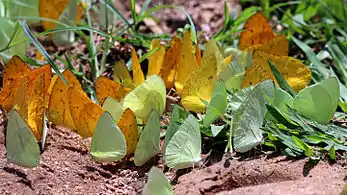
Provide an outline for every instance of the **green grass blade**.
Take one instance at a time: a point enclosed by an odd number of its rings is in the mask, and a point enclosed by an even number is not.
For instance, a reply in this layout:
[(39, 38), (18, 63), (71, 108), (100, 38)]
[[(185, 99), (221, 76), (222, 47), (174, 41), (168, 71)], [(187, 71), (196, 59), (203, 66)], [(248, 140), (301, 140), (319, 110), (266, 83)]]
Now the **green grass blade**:
[(130, 0), (131, 10), (133, 22), (135, 25), (136, 21), (136, 17), (138, 17), (136, 15), (135, 0)]
[(114, 7), (112, 3), (106, 0), (101, 0), (101, 3), (105, 4), (107, 7), (109, 9), (119, 17), (126, 25), (128, 28), (131, 25), (126, 18), (122, 15), (120, 11)]
[(142, 15), (137, 18), (137, 24), (141, 22), (146, 18), (151, 16), (152, 13), (160, 10), (161, 9), (173, 9), (171, 8), (177, 9), (183, 12), (187, 18), (190, 24), (190, 27), (192, 38), (193, 41), (196, 42), (196, 29), (193, 21), (191, 17), (187, 11), (183, 8), (178, 7), (174, 5), (160, 5), (162, 6), (157, 6), (152, 8), (147, 11)]
[(150, 4), (151, 0), (146, 0), (141, 9), (141, 10), (138, 15), (142, 15), (148, 8), (149, 4)]

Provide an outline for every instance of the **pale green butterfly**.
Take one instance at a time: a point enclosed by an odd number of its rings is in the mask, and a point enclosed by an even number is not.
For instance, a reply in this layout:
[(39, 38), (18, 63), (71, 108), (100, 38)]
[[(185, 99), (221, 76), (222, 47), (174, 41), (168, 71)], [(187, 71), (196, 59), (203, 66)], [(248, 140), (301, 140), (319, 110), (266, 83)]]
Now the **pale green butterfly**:
[(147, 123), (144, 128), (144, 129), (141, 134), (138, 142), (136, 148), (134, 156), (134, 162), (136, 166), (141, 166), (158, 153), (160, 152), (160, 124), (159, 117), (160, 117), (157, 111), (153, 110), (150, 115)]
[(336, 110), (339, 100), (340, 93), (339, 88), (338, 82), (337, 82), (336, 78), (329, 78), (321, 82), (310, 86), (305, 88), (298, 93), (294, 100), (293, 104), (293, 108), (300, 114), (310, 119), (322, 124), (328, 123), (332, 118)]
[(178, 129), (177, 131), (170, 140), (165, 150), (164, 156), (164, 160), (168, 167), (172, 168), (179, 169), (190, 167), (201, 160), (201, 138), (199, 126), (197, 119), (193, 115), (189, 115)]
[(143, 119), (147, 119), (152, 111), (152, 110), (156, 110), (160, 116), (162, 114), (165, 108), (166, 100), (166, 89), (165, 84), (162, 78), (156, 75), (152, 75), (146, 79), (146, 80), (125, 96), (123, 103), (124, 109), (129, 108), (134, 112), (136, 116)]
[(156, 167), (153, 166), (150, 170), (148, 177), (147, 183), (145, 185), (143, 190), (142, 195), (172, 195), (174, 194), (171, 186), (167, 178), (162, 172), (161, 170)]
[(218, 81), (216, 84), (211, 100), (207, 107), (206, 112), (206, 114), (203, 120), (203, 122), (204, 126), (208, 127), (219, 117), (223, 115), (227, 107), (227, 93), (225, 83), (222, 81)]
[(168, 127), (165, 136), (164, 145), (163, 149), (165, 154), (165, 152), (166, 148), (169, 142), (178, 129), (179, 128), (179, 124), (178, 123), (180, 119), (180, 112), (179, 108), (177, 104), (174, 104), (173, 106), (172, 115), (170, 121), (170, 123)]
[(248, 91), (244, 100), (235, 112), (231, 127), (230, 126), (233, 138), (233, 144), (235, 151), (240, 152), (246, 152), (256, 146), (261, 142), (263, 132), (261, 128), (267, 111), (266, 106), (267, 100), (266, 96), (272, 98), (274, 90), (274, 84), (271, 80), (267, 80), (257, 85), (250, 91), (246, 88), (242, 90)]
[(287, 106), (292, 107), (294, 98), (287, 92), (277, 86), (275, 88), (273, 102), (274, 106), (276, 107), (283, 112), (287, 114), (289, 114), (289, 111), (287, 110)]
[(38, 166), (40, 161), (40, 150), (39, 146), (35, 137), (28, 126), (24, 120), (14, 108), (8, 113), (8, 120), (6, 138), (6, 148), (7, 154), (6, 156), (8, 161), (13, 163), (24, 167), (31, 168)]
[(122, 159), (126, 154), (126, 141), (124, 136), (119, 127), (115, 123), (109, 112), (105, 111), (99, 118), (98, 122), (94, 130), (91, 147), (91, 154), (94, 159), (99, 162), (109, 162), (118, 161)]
[(107, 97), (103, 103), (102, 106), (103, 109), (111, 114), (112, 117), (115, 122), (118, 122), (123, 112), (122, 104), (123, 103), (119, 102), (111, 97)]

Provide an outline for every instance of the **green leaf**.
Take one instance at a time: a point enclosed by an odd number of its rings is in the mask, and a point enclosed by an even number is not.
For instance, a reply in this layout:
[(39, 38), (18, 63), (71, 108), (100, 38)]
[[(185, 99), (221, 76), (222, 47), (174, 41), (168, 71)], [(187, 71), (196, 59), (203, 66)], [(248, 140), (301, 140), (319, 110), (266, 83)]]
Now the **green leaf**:
[(120, 129), (115, 123), (109, 112), (105, 111), (100, 117), (96, 126), (94, 130), (90, 152), (92, 156), (96, 161), (101, 162), (109, 162), (118, 161), (124, 158), (126, 154), (126, 141), (124, 135)]
[(153, 166), (150, 170), (148, 177), (147, 183), (145, 185), (143, 190), (142, 195), (172, 195), (174, 194), (172, 188), (172, 187), (167, 178), (162, 172), (161, 170), (156, 167)]
[(292, 134), (292, 139), (293, 139), (295, 144), (301, 149), (304, 151), (305, 155), (309, 157), (313, 157), (314, 153), (313, 149), (307, 144), (303, 141), (297, 137), (293, 135)]
[(152, 75), (146, 79), (146, 80), (125, 96), (123, 103), (124, 109), (129, 108), (134, 112), (136, 116), (140, 118), (147, 119), (150, 114), (152, 110), (156, 110), (160, 116), (162, 114), (165, 108), (166, 102), (166, 89), (165, 84), (162, 78), (156, 75)]
[(294, 122), (286, 115), (280, 110), (278, 108), (274, 107), (271, 105), (266, 104), (267, 109), (269, 114), (273, 117), (272, 121), (278, 122), (284, 125), (289, 128), (294, 129), (300, 127), (299, 125), (298, 125)]
[(233, 139), (233, 143), (235, 151), (240, 152), (245, 152), (251, 149), (256, 146), (260, 143), (262, 139), (262, 135), (263, 131), (261, 129), (267, 111), (266, 107), (267, 99), (265, 95), (272, 97), (273, 95), (274, 85), (273, 81), (267, 80), (261, 83), (260, 83), (248, 94), (246, 98), (238, 108), (235, 113), (233, 121), (231, 127)]
[(332, 118), (336, 110), (339, 100), (340, 93), (338, 83), (336, 78), (329, 78), (321, 82), (307, 87), (301, 91), (299, 93), (295, 98), (293, 103), (293, 107), (297, 112), (303, 116), (320, 123), (325, 124), (329, 122)]
[(24, 167), (31, 168), (38, 166), (40, 161), (40, 150), (39, 146), (35, 137), (28, 126), (24, 120), (14, 108), (8, 114), (8, 120), (6, 136), (6, 157), (8, 161), (13, 163)]
[(107, 97), (102, 105), (102, 108), (110, 114), (115, 122), (119, 122), (118, 121), (123, 113), (123, 110), (122, 103), (121, 103), (114, 99), (110, 97)]
[(226, 110), (227, 106), (227, 93), (226, 88), (224, 82), (220, 81), (219, 80), (216, 84), (211, 100), (207, 107), (206, 114), (203, 120), (203, 124), (207, 127), (211, 125), (217, 118), (223, 115)]
[(329, 150), (329, 156), (332, 160), (336, 160), (336, 153), (334, 145), (333, 144)]
[(168, 144), (165, 151), (164, 156), (164, 160), (168, 167), (177, 169), (181, 169), (191, 167), (196, 163), (201, 160), (201, 136), (198, 121), (193, 115), (189, 115), (176, 132), (171, 139)]
[(136, 17), (135, 2), (137, 1), (133, 0), (130, 0), (131, 10), (132, 17), (133, 21), (133, 23), (136, 23)]
[(160, 125), (159, 118), (160, 116), (156, 110), (152, 110), (147, 123), (144, 129), (141, 134), (138, 142), (137, 145), (134, 156), (134, 162), (136, 166), (141, 166), (144, 164), (151, 158), (160, 152)]

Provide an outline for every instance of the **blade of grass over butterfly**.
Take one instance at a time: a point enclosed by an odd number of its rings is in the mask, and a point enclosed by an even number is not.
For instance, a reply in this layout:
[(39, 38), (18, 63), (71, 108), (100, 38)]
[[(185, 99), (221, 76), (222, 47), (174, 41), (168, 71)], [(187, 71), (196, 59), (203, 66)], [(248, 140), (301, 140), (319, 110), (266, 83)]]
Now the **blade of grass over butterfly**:
[(176, 132), (171, 139), (168, 144), (165, 151), (164, 156), (164, 160), (168, 167), (177, 169), (181, 169), (191, 167), (196, 163), (201, 160), (201, 136), (200, 131), (199, 124), (197, 120), (193, 115), (189, 115)]
[(286, 91), (293, 97), (295, 97), (296, 93), (295, 92), (288, 83), (283, 76), (278, 70), (276, 66), (272, 63), (270, 59), (268, 57), (268, 63), (273, 74), (280, 87)]
[(153, 166), (150, 170), (148, 175), (148, 179), (146, 184), (145, 185), (143, 190), (142, 195), (172, 195), (174, 194), (171, 186), (167, 178), (162, 172), (161, 170), (156, 167)]
[(40, 161), (40, 150), (39, 146), (35, 137), (26, 123), (15, 109), (12, 109), (8, 115), (8, 120), (6, 136), (6, 153), (7, 151), (6, 157), (8, 161), (13, 163), (24, 167), (31, 168), (38, 166)]
[(160, 152), (160, 126), (159, 117), (160, 117), (157, 111), (156, 110), (152, 110), (147, 123), (144, 129), (141, 134), (138, 142), (136, 148), (134, 156), (134, 162), (136, 166), (141, 166), (147, 162), (150, 159)]
[(19, 21), (19, 23), (21, 26), (24, 32), (34, 45), (40, 52), (45, 58), (46, 60), (55, 71), (58, 76), (63, 80), (66, 85), (68, 85), (67, 81), (66, 80), (58, 68), (50, 57), (49, 55), (42, 45), (33, 34), (29, 28), (26, 22), (27, 21)]
[(113, 119), (109, 113), (105, 111), (99, 118), (97, 125), (94, 130), (90, 152), (92, 156), (96, 161), (101, 162), (109, 162), (118, 161), (122, 159), (126, 154), (126, 141), (124, 136), (119, 127), (115, 123)]
[(139, 62), (141, 63), (146, 59), (151, 56), (155, 53), (161, 48), (157, 47), (153, 49), (148, 52), (140, 57)]

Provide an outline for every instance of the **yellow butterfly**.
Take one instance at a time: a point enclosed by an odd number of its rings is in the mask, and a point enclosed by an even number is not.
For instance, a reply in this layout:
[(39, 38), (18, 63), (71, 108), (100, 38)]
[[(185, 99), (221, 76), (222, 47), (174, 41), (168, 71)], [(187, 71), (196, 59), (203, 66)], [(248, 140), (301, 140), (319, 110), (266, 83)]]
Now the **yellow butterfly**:
[(276, 36), (267, 22), (266, 19), (262, 13), (257, 13), (250, 18), (249, 18), (244, 27), (245, 30), (241, 33), (239, 44), (239, 48), (252, 51), (253, 54), (252, 67), (247, 69), (243, 80), (242, 87), (247, 87), (259, 83), (266, 79), (270, 79), (275, 80), (267, 61), (269, 59), (272, 61), (287, 81), (290, 86), (297, 92), (306, 87), (309, 83), (311, 79), (311, 72), (309, 68), (297, 60), (288, 56), (288, 41), (283, 35)]

